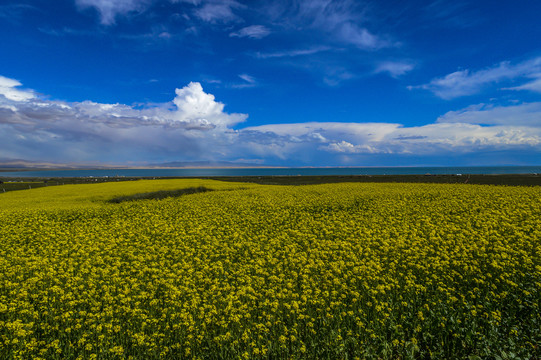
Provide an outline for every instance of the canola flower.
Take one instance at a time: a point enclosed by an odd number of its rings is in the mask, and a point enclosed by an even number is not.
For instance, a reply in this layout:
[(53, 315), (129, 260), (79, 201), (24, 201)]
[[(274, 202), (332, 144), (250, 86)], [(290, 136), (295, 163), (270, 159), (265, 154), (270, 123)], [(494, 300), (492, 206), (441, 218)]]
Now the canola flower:
[[(0, 359), (301, 359), (532, 358), (541, 356), (541, 188), (434, 184), (342, 184), (303, 186), (264, 186), (193, 179), (143, 181), (55, 187), (0, 194)], [(202, 186), (216, 191), (159, 200), (144, 200), (111, 204), (106, 201), (118, 196)]]

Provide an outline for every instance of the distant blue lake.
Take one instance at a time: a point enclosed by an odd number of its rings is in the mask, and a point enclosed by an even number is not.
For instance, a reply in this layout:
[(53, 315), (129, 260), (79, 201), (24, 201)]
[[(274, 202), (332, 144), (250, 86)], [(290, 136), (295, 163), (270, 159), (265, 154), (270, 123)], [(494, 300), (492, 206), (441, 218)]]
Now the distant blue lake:
[(376, 167), (342, 168), (261, 168), (239, 169), (226, 168), (206, 169), (110, 169), (84, 170), (54, 170), (32, 171), (0, 172), (0, 177), (211, 177), (234, 176), (304, 176), (343, 175), (393, 175), (454, 174), (541, 174), (541, 166), (496, 166), (494, 167)]

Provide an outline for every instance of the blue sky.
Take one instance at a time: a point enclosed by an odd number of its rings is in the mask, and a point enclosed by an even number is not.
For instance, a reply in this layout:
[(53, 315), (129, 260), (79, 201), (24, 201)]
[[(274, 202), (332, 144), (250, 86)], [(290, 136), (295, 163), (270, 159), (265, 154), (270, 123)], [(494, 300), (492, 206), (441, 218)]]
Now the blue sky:
[(536, 0), (502, 1), (385, 0), (381, 1), (316, 0), (264, 1), (208, 0), (1, 0), (0, 5), (0, 160), (14, 159), (87, 164), (139, 164), (175, 161), (225, 161), (275, 166), (541, 165), (541, 2)]

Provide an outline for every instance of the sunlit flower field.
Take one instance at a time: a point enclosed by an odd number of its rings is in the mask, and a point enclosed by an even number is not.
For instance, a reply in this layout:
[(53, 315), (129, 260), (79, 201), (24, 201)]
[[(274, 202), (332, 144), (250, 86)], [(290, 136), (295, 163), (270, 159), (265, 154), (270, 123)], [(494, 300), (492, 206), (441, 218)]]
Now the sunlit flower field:
[[(0, 359), (429, 359), (533, 359), (541, 357), (541, 187), (517, 187), (433, 184), (342, 184), (299, 186), (267, 186), (191, 179), (187, 180), (155, 180), (51, 187), (0, 194)], [(202, 186), (216, 190), (160, 200), (107, 202), (117, 196)]]

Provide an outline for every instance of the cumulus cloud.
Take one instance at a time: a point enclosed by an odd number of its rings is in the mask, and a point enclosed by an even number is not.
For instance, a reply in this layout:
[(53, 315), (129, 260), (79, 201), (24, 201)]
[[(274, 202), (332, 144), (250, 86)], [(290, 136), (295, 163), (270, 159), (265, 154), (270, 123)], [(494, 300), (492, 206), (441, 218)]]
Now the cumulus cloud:
[[(422, 89), (431, 91), (437, 96), (444, 99), (451, 99), (463, 96), (476, 94), (488, 86), (506, 81), (514, 80), (526, 77), (538, 77), (541, 72), (541, 57), (537, 57), (517, 64), (513, 64), (508, 61), (502, 62), (496, 65), (482, 70), (472, 71), (468, 69), (460, 70), (438, 78), (432, 79), (429, 83), (415, 86), (409, 86), (409, 90), (416, 89)], [(527, 84), (513, 88), (519, 90), (532, 90), (537, 89), (537, 85), (534, 80), (534, 83)]]
[(200, 83), (192, 82), (189, 85), (181, 89), (176, 89), (175, 92), (177, 96), (173, 101), (178, 110), (172, 114), (174, 120), (183, 123), (189, 123), (200, 124), (205, 126), (222, 127), (228, 127), (244, 121), (247, 116), (243, 114), (227, 114), (223, 112), (224, 104), (215, 101), (215, 96), (204, 92)]
[(238, 37), (242, 38), (246, 37), (254, 39), (260, 39), (265, 37), (269, 35), (270, 34), (270, 30), (266, 27), (262, 25), (254, 25), (246, 27), (245, 27), (235, 32), (230, 33), (230, 37)]

